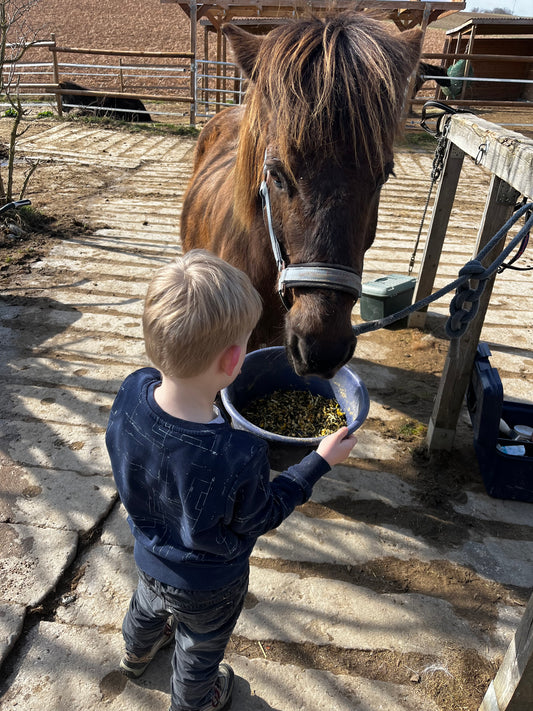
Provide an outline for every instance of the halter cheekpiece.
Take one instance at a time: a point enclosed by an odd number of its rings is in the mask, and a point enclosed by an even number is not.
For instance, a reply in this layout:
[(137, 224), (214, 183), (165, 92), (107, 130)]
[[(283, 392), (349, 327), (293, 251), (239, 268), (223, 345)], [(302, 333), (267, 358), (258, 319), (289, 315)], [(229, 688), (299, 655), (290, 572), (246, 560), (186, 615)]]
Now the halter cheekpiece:
[(361, 276), (354, 270), (346, 266), (319, 262), (320, 263), (290, 264), (286, 265), (281, 252), (280, 244), (273, 230), (270, 198), (266, 178), (268, 170), (265, 162), (264, 169), (264, 176), (260, 186), (260, 193), (266, 218), (265, 220), (278, 270), (278, 282), (277, 287), (280, 298), (286, 309), (291, 309), (286, 297), (286, 289), (295, 287), (322, 288), (346, 292), (350, 294), (357, 300), (361, 294)]

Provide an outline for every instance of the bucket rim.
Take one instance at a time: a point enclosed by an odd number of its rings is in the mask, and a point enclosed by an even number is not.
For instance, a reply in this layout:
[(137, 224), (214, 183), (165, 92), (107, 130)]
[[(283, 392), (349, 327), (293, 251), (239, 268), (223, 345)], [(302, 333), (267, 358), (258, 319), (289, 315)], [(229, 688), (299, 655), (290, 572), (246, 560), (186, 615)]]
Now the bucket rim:
[[(304, 446), (314, 448), (319, 445), (326, 435), (314, 437), (290, 437), (265, 430), (252, 423), (240, 413), (232, 403), (229, 392), (231, 385), (221, 391), (222, 402), (228, 413), (233, 418), (236, 414), (246, 425), (246, 430), (271, 443)], [(361, 427), (368, 415), (370, 406), (370, 399), (366, 386), (358, 374), (348, 366), (344, 365), (333, 378), (326, 382), (334, 381), (341, 371), (348, 374), (350, 379), (354, 381), (359, 393), (359, 408), (357, 416), (348, 426), (348, 433), (352, 434)], [(271, 346), (252, 351), (246, 355), (245, 360), (256, 358), (260, 355), (277, 354), (285, 353), (285, 346)]]

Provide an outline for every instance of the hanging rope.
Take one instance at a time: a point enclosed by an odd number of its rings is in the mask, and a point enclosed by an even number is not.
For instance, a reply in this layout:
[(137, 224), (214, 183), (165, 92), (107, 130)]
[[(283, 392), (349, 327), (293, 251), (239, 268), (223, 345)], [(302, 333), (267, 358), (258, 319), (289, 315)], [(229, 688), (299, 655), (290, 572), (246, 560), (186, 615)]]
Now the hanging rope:
[[(390, 316), (354, 326), (353, 331), (356, 336), (385, 327), (430, 304), (455, 289), (456, 293), (450, 304), (450, 316), (446, 325), (446, 332), (449, 338), (453, 339), (458, 338), (464, 334), (469, 324), (476, 316), (479, 306), (479, 300), (487, 282), (501, 267), (509, 254), (528, 237), (533, 223), (533, 203), (528, 203), (521, 206), (490, 240), (476, 257), (463, 266), (456, 280), (434, 293)], [(523, 215), (526, 215), (526, 222), (516, 235), (488, 267), (483, 266), (482, 261), (500, 242)], [(475, 288), (469, 284), (471, 280), (477, 282)], [(515, 261), (514, 257), (511, 262)]]
[[(411, 275), (415, 262), (425, 220), (433, 189), (440, 179), (444, 165), (444, 161), (446, 149), (450, 118), (454, 114), (462, 112), (462, 109), (455, 109), (439, 102), (435, 101), (427, 101), (422, 108), (420, 125), (425, 131), (437, 139), (437, 145), (435, 150), (430, 178), (431, 180), (429, 189), (422, 215), (420, 225), (412, 254), (410, 258), (408, 270), (408, 275)], [(427, 123), (434, 119), (436, 122), (433, 128)], [(431, 113), (431, 109), (435, 109), (435, 112)]]
[[(510, 261), (502, 263), (498, 269), (497, 273), (500, 274), (506, 269), (510, 269), (520, 271), (526, 271), (533, 270), (533, 266), (527, 266), (521, 267), (513, 265), (524, 253), (527, 247), (529, 242), (530, 233), (529, 230), (524, 237), (521, 244), (519, 249), (516, 254), (512, 257)], [(531, 215), (531, 209), (527, 214), (526, 219)], [(524, 197), (523, 204), (527, 201)]]

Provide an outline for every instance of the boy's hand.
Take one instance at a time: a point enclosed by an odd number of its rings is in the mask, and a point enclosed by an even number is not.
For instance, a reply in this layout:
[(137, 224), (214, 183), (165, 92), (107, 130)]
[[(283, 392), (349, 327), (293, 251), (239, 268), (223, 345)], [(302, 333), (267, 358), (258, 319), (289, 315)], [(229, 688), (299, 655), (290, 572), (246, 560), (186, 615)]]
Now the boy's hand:
[(325, 437), (318, 446), (317, 453), (325, 459), (331, 467), (341, 462), (347, 458), (357, 441), (354, 435), (348, 435), (348, 427), (342, 427), (337, 431)]

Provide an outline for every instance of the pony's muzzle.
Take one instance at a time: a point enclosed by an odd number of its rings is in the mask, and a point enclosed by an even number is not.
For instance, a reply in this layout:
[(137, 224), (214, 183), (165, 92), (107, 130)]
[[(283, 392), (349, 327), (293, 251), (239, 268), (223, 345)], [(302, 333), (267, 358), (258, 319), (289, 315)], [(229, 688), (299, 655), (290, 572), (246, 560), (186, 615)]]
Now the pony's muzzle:
[(301, 376), (315, 375), (328, 379), (332, 378), (342, 366), (350, 360), (355, 350), (356, 338), (351, 330), (349, 335), (342, 339), (337, 338), (330, 341), (318, 341), (312, 336), (305, 336), (292, 332), (286, 344), (288, 359), (296, 373)]

